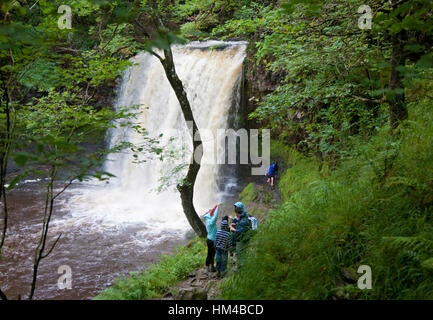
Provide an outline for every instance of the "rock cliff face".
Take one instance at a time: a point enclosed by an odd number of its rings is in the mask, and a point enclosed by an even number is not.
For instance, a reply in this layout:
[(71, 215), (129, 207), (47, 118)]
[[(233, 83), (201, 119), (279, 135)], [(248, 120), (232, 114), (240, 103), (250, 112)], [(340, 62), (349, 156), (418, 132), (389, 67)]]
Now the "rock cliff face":
[(255, 121), (248, 120), (248, 115), (256, 109), (261, 98), (277, 89), (280, 84), (281, 80), (285, 75), (281, 73), (275, 73), (265, 69), (265, 65), (261, 62), (257, 65), (254, 56), (256, 51), (254, 42), (250, 42), (247, 49), (247, 56), (244, 62), (244, 79), (243, 102), (243, 108), (242, 108), (245, 126), (249, 128), (254, 128), (258, 127)]

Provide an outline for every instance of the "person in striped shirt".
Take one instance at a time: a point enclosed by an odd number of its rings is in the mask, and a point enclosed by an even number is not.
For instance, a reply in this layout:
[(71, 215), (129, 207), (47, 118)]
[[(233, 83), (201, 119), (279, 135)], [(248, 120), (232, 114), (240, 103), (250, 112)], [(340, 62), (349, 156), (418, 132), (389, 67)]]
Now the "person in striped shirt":
[(228, 223), (228, 216), (224, 216), (221, 222), (221, 229), (217, 231), (215, 240), (216, 256), (216, 266), (217, 274), (219, 277), (223, 276), (226, 270), (227, 263), (228, 257), (228, 249), (230, 246), (230, 237), (231, 239), (230, 231)]

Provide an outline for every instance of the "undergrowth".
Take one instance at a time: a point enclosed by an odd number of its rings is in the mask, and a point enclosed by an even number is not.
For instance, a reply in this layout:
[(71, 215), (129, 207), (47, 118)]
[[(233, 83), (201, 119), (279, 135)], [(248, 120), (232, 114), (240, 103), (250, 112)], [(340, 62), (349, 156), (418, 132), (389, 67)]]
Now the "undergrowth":
[[(409, 106), (409, 120), (402, 124), (394, 136), (389, 136), (389, 127), (383, 126), (368, 142), (355, 137), (350, 155), (335, 168), (331, 170), (313, 158), (305, 157), (293, 150), (286, 152), (290, 165), (279, 181), (279, 186), (284, 202), (278, 209), (274, 209), (249, 246), (247, 260), (242, 270), (222, 283), (222, 296), (227, 299), (335, 299), (343, 297), (353, 299), (433, 299), (433, 220), (433, 114), (430, 104), (426, 101)], [(372, 271), (372, 290), (360, 290), (355, 283), (345, 282), (343, 275), (345, 270), (357, 271), (360, 265), (369, 265)]]

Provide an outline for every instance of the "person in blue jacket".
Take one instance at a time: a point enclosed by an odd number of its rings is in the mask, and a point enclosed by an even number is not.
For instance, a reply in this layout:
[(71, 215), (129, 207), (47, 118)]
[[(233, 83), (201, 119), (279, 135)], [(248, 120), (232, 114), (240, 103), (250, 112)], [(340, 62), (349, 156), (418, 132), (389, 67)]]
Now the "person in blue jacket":
[(267, 183), (270, 183), (272, 190), (274, 187), (274, 182), (276, 178), (276, 174), (278, 173), (278, 164), (277, 162), (273, 162), (275, 163), (271, 164), (266, 173), (266, 177), (268, 178)]
[(206, 268), (207, 272), (215, 272), (216, 270), (214, 265), (215, 253), (216, 253), (215, 248), (215, 242), (216, 234), (218, 230), (217, 224), (218, 214), (218, 204), (213, 209), (208, 212), (204, 217), (206, 223), (207, 237), (207, 243), (208, 251), (206, 259)]

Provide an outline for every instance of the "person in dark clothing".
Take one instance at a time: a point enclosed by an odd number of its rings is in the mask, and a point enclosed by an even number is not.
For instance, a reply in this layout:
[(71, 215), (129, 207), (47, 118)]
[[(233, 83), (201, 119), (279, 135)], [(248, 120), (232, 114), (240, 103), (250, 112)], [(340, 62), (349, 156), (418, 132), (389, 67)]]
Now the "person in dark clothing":
[(216, 253), (216, 268), (219, 277), (225, 274), (228, 257), (228, 249), (230, 246), (230, 230), (228, 224), (228, 216), (224, 216), (221, 222), (221, 229), (217, 231), (215, 243)]
[(215, 272), (216, 270), (214, 263), (215, 256), (216, 252), (215, 250), (214, 241), (207, 239), (207, 246), (208, 250), (206, 260), (206, 271), (209, 272)]
[(233, 220), (230, 229), (234, 233), (232, 238), (233, 244), (236, 248), (236, 253), (237, 257), (238, 265), (241, 266), (243, 262), (243, 257), (246, 247), (248, 240), (249, 231), (251, 230), (251, 224), (248, 213), (245, 210), (245, 208), (242, 202), (238, 202), (234, 204), (236, 216)]

